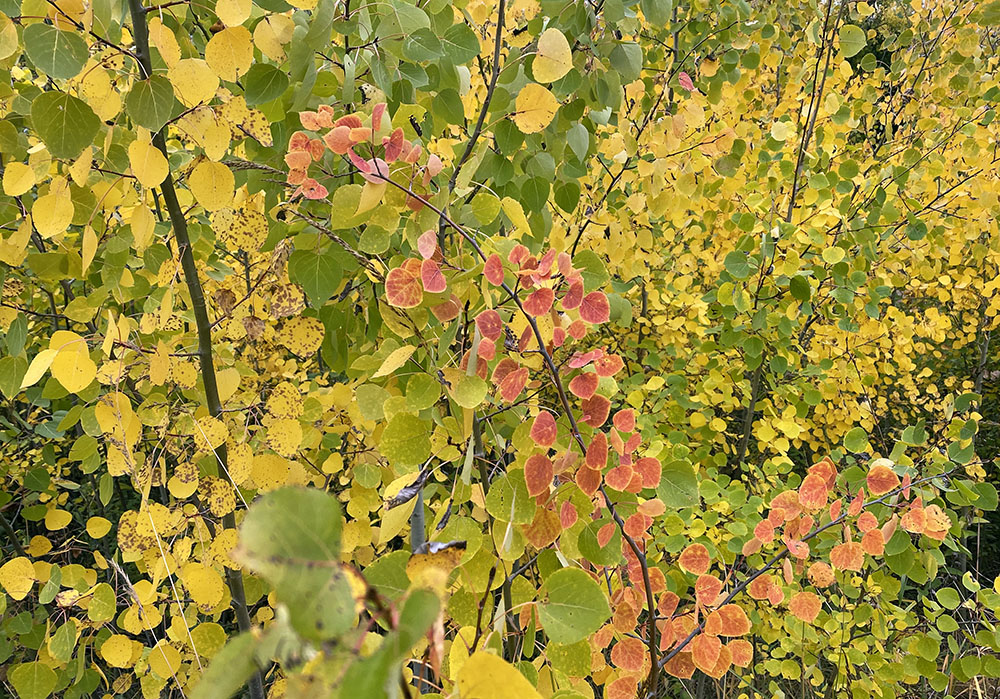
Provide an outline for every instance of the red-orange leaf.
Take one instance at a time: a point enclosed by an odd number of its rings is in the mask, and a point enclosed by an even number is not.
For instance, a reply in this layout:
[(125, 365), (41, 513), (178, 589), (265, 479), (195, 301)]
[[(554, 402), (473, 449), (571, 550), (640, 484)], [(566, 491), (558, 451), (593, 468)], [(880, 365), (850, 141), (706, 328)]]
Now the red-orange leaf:
[(613, 417), (613, 424), (618, 431), (625, 433), (631, 433), (635, 428), (635, 414), (632, 409), (618, 410)]
[(546, 410), (541, 410), (534, 420), (530, 432), (530, 436), (536, 445), (543, 447), (550, 447), (555, 443), (558, 432), (556, 422), (554, 416)]
[(707, 672), (713, 669), (719, 659), (722, 646), (721, 640), (717, 637), (701, 633), (693, 639), (690, 645), (692, 653), (692, 658), (694, 663), (697, 668)]
[(527, 313), (535, 317), (543, 315), (549, 311), (552, 305), (554, 298), (554, 293), (552, 289), (547, 287), (540, 287), (527, 296), (523, 303), (524, 308)]
[(861, 541), (861, 546), (865, 553), (874, 556), (880, 556), (884, 553), (885, 541), (881, 531), (876, 528), (864, 534)]
[(575, 281), (570, 284), (568, 289), (561, 301), (563, 310), (571, 310), (579, 307), (583, 298), (584, 287), (581, 281)]
[(414, 271), (409, 266), (402, 266), (389, 271), (385, 279), (386, 298), (390, 305), (399, 308), (413, 308), (419, 306), (422, 300), (423, 290), (420, 279)]
[(716, 603), (723, 588), (723, 583), (719, 578), (706, 574), (702, 574), (697, 580), (695, 584), (695, 594), (697, 603), (702, 606), (712, 606)]
[(775, 539), (775, 530), (772, 524), (767, 520), (763, 520), (754, 527), (754, 535), (756, 539), (765, 544), (770, 543)]
[(608, 300), (605, 294), (599, 291), (594, 291), (583, 297), (580, 307), (580, 318), (584, 321), (591, 324), (600, 324), (608, 321), (610, 314), (610, 308)]
[(527, 459), (524, 468), (524, 473), (525, 481), (529, 495), (533, 497), (548, 492), (553, 476), (553, 466), (551, 460), (545, 456), (540, 454), (534, 454)]
[(596, 432), (587, 450), (585, 462), (588, 468), (595, 469), (600, 471), (607, 465), (608, 453), (608, 444), (606, 436), (603, 432)]
[(606, 421), (610, 411), (610, 400), (606, 397), (600, 394), (596, 394), (588, 399), (584, 399), (581, 403), (583, 414), (581, 421), (596, 429), (602, 426)]
[(878, 521), (874, 514), (869, 511), (865, 511), (858, 517), (857, 526), (860, 531), (864, 533), (870, 531), (878, 526)]
[(614, 680), (606, 686), (605, 695), (606, 699), (632, 699), (636, 696), (639, 680), (638, 676), (632, 675), (625, 675)]
[(743, 636), (751, 631), (751, 623), (742, 607), (735, 604), (726, 604), (710, 614), (706, 621), (705, 632), (713, 635), (724, 636)]
[(613, 376), (624, 368), (624, 363), (619, 355), (611, 354), (597, 358), (594, 363), (595, 370), (598, 376), (605, 377)]
[(601, 472), (593, 469), (582, 467), (577, 471), (576, 478), (576, 482), (582, 491), (589, 496), (593, 496), (597, 491), (600, 486), (602, 477)]
[(748, 640), (738, 639), (728, 642), (727, 647), (729, 648), (733, 665), (744, 668), (749, 667), (753, 659), (753, 646)]
[(662, 467), (660, 461), (653, 457), (642, 457), (636, 463), (635, 468), (636, 472), (640, 474), (642, 481), (643, 488), (655, 488), (659, 485), (662, 472)]
[(640, 512), (636, 512), (628, 517), (625, 521), (623, 529), (630, 536), (634, 539), (638, 539), (645, 538), (649, 528), (652, 524), (652, 518)]
[(866, 481), (869, 493), (873, 496), (879, 496), (891, 491), (899, 485), (900, 481), (897, 475), (887, 466), (883, 464), (877, 464), (870, 469)]
[(578, 514), (576, 509), (570, 501), (566, 501), (561, 504), (559, 516), (560, 516), (560, 522), (563, 529), (569, 529), (578, 519)]
[(828, 501), (828, 492), (827, 485), (823, 477), (813, 473), (811, 473), (805, 477), (799, 490), (799, 503), (804, 509), (814, 511), (822, 509), (825, 507)]
[(439, 293), (444, 291), (447, 287), (447, 282), (440, 269), (439, 265), (434, 260), (426, 259), (421, 262), (421, 278), (425, 291), (432, 293)]
[(861, 571), (864, 561), (864, 552), (860, 544), (856, 542), (848, 542), (835, 546), (830, 553), (830, 562), (836, 569)]
[(572, 379), (569, 385), (569, 390), (576, 396), (583, 399), (587, 399), (594, 395), (599, 383), (599, 378), (596, 373), (586, 372), (578, 375)]
[(678, 560), (680, 567), (689, 572), (698, 575), (704, 574), (709, 570), (711, 563), (711, 557), (707, 548), (699, 542), (688, 546), (681, 554)]
[(504, 274), (502, 265), (502, 261), (499, 255), (494, 253), (486, 261), (484, 267), (484, 276), (493, 286), (500, 286), (503, 282), (504, 278)]
[(611, 658), (613, 665), (623, 670), (637, 672), (642, 670), (646, 656), (646, 648), (642, 641), (636, 638), (626, 636), (618, 641), (612, 649)]
[(807, 591), (800, 591), (793, 596), (789, 601), (789, 611), (798, 618), (808, 623), (812, 623), (820, 612), (821, 608), (821, 599), (814, 593)]
[(529, 372), (527, 368), (521, 367), (507, 374), (500, 383), (499, 388), (501, 397), (508, 402), (513, 402), (522, 392), (527, 382)]
[(634, 474), (633, 469), (627, 465), (622, 464), (610, 470), (606, 475), (605, 480), (609, 487), (617, 491), (624, 492), (628, 487)]
[(678, 595), (670, 590), (662, 594), (657, 604), (657, 608), (660, 616), (667, 617), (671, 617), (677, 609), (680, 600)]
[(486, 338), (495, 341), (500, 338), (503, 326), (502, 320), (498, 312), (492, 309), (487, 309), (478, 314), (475, 319), (476, 325), (481, 335)]

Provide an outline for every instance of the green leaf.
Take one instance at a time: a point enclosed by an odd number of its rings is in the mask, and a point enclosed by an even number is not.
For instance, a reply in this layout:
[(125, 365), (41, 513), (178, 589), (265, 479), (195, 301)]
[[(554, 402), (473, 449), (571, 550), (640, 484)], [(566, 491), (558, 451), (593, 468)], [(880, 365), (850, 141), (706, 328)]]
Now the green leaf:
[(697, 505), (699, 501), (698, 481), (693, 467), (685, 461), (672, 461), (663, 465), (660, 485), (657, 489), (658, 496), (668, 508), (676, 508), (691, 507)]
[(466, 23), (459, 23), (451, 26), (444, 32), (441, 43), (448, 58), (456, 65), (462, 65), (475, 59), (480, 54), (480, 44), (476, 33)]
[(789, 282), (789, 288), (793, 297), (802, 302), (808, 302), (811, 296), (811, 288), (808, 279), (801, 275), (794, 275)]
[(51, 78), (67, 80), (76, 76), (83, 68), (89, 55), (88, 47), (84, 39), (76, 32), (60, 30), (50, 25), (39, 22), (27, 26), (23, 32), (23, 40), (26, 52), (34, 66)]
[(673, 0), (641, 0), (640, 5), (644, 16), (647, 21), (657, 28), (663, 28), (668, 26), (670, 22), (673, 5)]
[(745, 253), (738, 251), (732, 251), (725, 256), (724, 263), (727, 272), (736, 279), (740, 280), (748, 278), (752, 273), (754, 266), (750, 264), (749, 259)]
[(337, 500), (326, 492), (312, 489), (283, 488), (261, 496), (252, 505), (241, 526), (239, 547), (234, 554), (240, 561), (259, 574), (272, 585), (279, 600), (287, 606), (291, 625), (305, 638), (318, 641), (332, 639), (350, 628), (357, 622), (353, 596), (346, 576), (340, 566), (341, 535), (343, 527), (343, 518)]
[(585, 571), (575, 568), (562, 568), (546, 578), (539, 592), (540, 601), (539, 612), (545, 632), (553, 643), (572, 644), (582, 640), (599, 629), (610, 616), (611, 611), (604, 591)]
[(582, 250), (573, 257), (573, 266), (580, 271), (583, 279), (585, 290), (590, 291), (597, 290), (604, 286), (608, 281), (610, 277), (603, 262), (593, 251), (587, 250)]
[(429, 28), (420, 28), (408, 35), (403, 43), (403, 55), (409, 60), (417, 62), (430, 61), (440, 58), (443, 52), (443, 48), (440, 40)]
[(430, 429), (426, 422), (415, 416), (407, 413), (399, 413), (393, 417), (383, 431), (379, 444), (379, 451), (394, 465), (405, 467), (416, 467), (424, 463), (430, 455), (431, 447), (429, 436)]
[(22, 380), (27, 370), (28, 366), (27, 360), (23, 357), (6, 356), (0, 359), (0, 390), (5, 398), (11, 399), (19, 393)]
[(40, 95), (33, 100), (30, 112), (32, 124), (37, 134), (44, 142), (54, 158), (74, 159), (89, 145), (93, 143), (100, 128), (101, 122), (88, 105), (81, 100), (59, 91), (50, 91)]
[(377, 6), (382, 18), (375, 33), (381, 39), (399, 39), (422, 28), (430, 29), (430, 21), (427, 15), (423, 10), (404, 0), (388, 0), (388, 2), (381, 3)]
[(53, 657), (59, 661), (67, 664), (73, 656), (73, 651), (76, 645), (76, 623), (71, 619), (65, 622), (57, 629), (49, 643), (49, 649)]
[(485, 398), (488, 388), (486, 382), (478, 376), (471, 376), (465, 375), (457, 383), (454, 389), (453, 394), (455, 401), (464, 408), (473, 409), (479, 406)]
[(289, 81), (285, 72), (272, 65), (259, 63), (251, 67), (244, 79), (245, 90), (244, 95), (247, 105), (252, 106), (266, 103), (278, 98), (283, 94), (289, 85)]
[(865, 48), (867, 44), (867, 39), (865, 31), (861, 28), (855, 25), (843, 25), (839, 31), (840, 45), (840, 50), (845, 58), (853, 57)]
[(50, 695), (57, 683), (57, 675), (51, 668), (40, 662), (32, 662), (18, 665), (9, 670), (7, 677), (20, 699), (44, 699)]
[(958, 593), (954, 588), (948, 587), (936, 591), (935, 594), (938, 602), (947, 609), (952, 610), (956, 609), (959, 605), (961, 601)]
[(865, 430), (859, 427), (855, 427), (848, 432), (844, 438), (844, 445), (847, 450), (854, 453), (860, 453), (866, 451), (868, 444), (868, 436)]
[(214, 658), (189, 695), (190, 699), (225, 699), (234, 695), (253, 675), (257, 669), (254, 652), (259, 642), (249, 633), (242, 633), (230, 639)]
[(307, 250), (297, 250), (289, 257), (288, 264), (289, 279), (301, 286), (307, 295), (312, 306), (319, 307), (326, 303), (334, 294), (342, 281), (342, 269), (335, 254), (329, 248), (325, 251), (319, 253)]
[(487, 512), (500, 521), (515, 524), (529, 524), (534, 517), (536, 506), (534, 499), (529, 496), (524, 480), (523, 469), (513, 470), (491, 482), (485, 503)]
[(137, 80), (133, 85), (125, 101), (126, 112), (134, 123), (153, 132), (159, 131), (172, 116), (176, 102), (172, 86), (167, 78), (155, 75), (146, 80)]

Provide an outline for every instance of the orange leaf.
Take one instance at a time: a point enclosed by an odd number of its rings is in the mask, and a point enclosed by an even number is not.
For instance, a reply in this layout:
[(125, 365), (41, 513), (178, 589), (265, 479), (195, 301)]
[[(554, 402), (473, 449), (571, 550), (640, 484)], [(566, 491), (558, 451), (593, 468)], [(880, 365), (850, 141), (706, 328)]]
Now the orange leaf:
[(869, 493), (873, 496), (879, 496), (891, 491), (899, 485), (900, 481), (897, 475), (887, 466), (883, 464), (877, 464), (871, 468), (866, 478), (866, 481)]
[(595, 370), (600, 377), (608, 377), (613, 376), (624, 368), (624, 363), (620, 356), (612, 354), (608, 354), (598, 358), (594, 361)]
[(523, 305), (526, 312), (535, 317), (543, 315), (549, 311), (552, 305), (554, 298), (554, 293), (552, 289), (547, 287), (540, 287), (534, 291), (524, 300)]
[(415, 308), (422, 302), (423, 290), (419, 277), (407, 266), (391, 269), (386, 276), (385, 281), (386, 297), (389, 305), (399, 308)]
[(498, 312), (492, 309), (487, 309), (478, 314), (475, 319), (476, 325), (481, 335), (485, 338), (495, 341), (501, 337), (503, 325), (502, 320)]
[(606, 421), (610, 411), (611, 404), (609, 399), (602, 395), (596, 394), (591, 397), (582, 401), (581, 406), (583, 413), (581, 421), (596, 429), (602, 426)]
[(702, 606), (711, 606), (715, 604), (723, 588), (723, 582), (716, 577), (708, 574), (702, 574), (697, 580), (695, 584), (695, 595), (698, 604)]
[(609, 487), (617, 491), (622, 492), (626, 491), (631, 481), (634, 474), (633, 469), (629, 466), (622, 464), (612, 469), (606, 474), (605, 481)]
[(843, 570), (861, 571), (864, 561), (864, 552), (860, 544), (856, 542), (848, 542), (835, 546), (832, 550), (830, 556), (830, 562), (836, 568)]
[(763, 520), (754, 527), (754, 537), (762, 543), (771, 543), (775, 537), (775, 529), (768, 520)]
[(825, 507), (828, 501), (828, 490), (827, 485), (823, 477), (814, 473), (810, 473), (804, 479), (798, 492), (800, 505), (805, 509), (814, 511), (822, 509)]
[(587, 449), (585, 461), (587, 467), (597, 470), (602, 470), (607, 465), (608, 455), (608, 444), (606, 436), (603, 432), (596, 432), (590, 444)]
[(508, 402), (513, 402), (522, 392), (527, 382), (529, 372), (527, 368), (521, 367), (507, 374), (500, 383), (499, 388), (501, 397)]
[(733, 664), (739, 667), (745, 668), (750, 666), (753, 658), (753, 646), (748, 640), (738, 639), (729, 642), (727, 645), (730, 651)]
[(751, 631), (751, 623), (743, 608), (735, 604), (726, 604), (710, 614), (706, 621), (705, 632), (713, 635), (724, 636), (743, 636)]
[(662, 594), (658, 602), (657, 607), (660, 616), (667, 617), (671, 617), (676, 610), (679, 603), (679, 596), (675, 593), (671, 591), (667, 591)]
[(553, 478), (553, 466), (551, 460), (541, 454), (535, 454), (527, 459), (524, 468), (524, 473), (525, 481), (529, 495), (533, 497), (548, 492)]
[(544, 508), (538, 508), (532, 522), (523, 529), (526, 540), (537, 549), (545, 548), (557, 540), (562, 531), (562, 527), (559, 517), (554, 511)]
[(689, 650), (680, 652), (664, 665), (664, 671), (672, 676), (683, 679), (691, 679), (696, 668), (693, 658), (693, 653)]
[(698, 542), (690, 545), (683, 551), (678, 560), (679, 566), (688, 572), (700, 575), (707, 572), (711, 564), (711, 557), (706, 547)]
[(861, 532), (865, 533), (870, 531), (878, 526), (878, 521), (874, 514), (869, 511), (864, 511), (857, 520), (857, 527)]
[(599, 378), (595, 373), (587, 372), (578, 375), (572, 379), (569, 385), (569, 390), (576, 396), (584, 399), (589, 398), (594, 395), (599, 383)]
[(835, 574), (832, 568), (826, 562), (818, 561), (810, 565), (807, 574), (810, 581), (815, 587), (820, 588), (830, 587), (835, 581)]
[(602, 477), (601, 472), (596, 470), (585, 467), (581, 467), (577, 472), (576, 477), (576, 482), (580, 490), (589, 496), (593, 496), (597, 491), (601, 483)]
[(502, 265), (502, 261), (499, 255), (494, 253), (486, 260), (483, 271), (485, 279), (495, 286), (500, 286), (504, 280), (504, 274)]
[(719, 656), (714, 667), (705, 671), (707, 675), (716, 679), (722, 678), (729, 670), (733, 663), (731, 653), (727, 645), (722, 644), (720, 648)]
[(637, 672), (642, 670), (646, 656), (646, 648), (642, 641), (636, 638), (630, 637), (624, 637), (616, 643), (611, 652), (611, 660), (615, 667), (623, 670)]
[(722, 644), (721, 640), (717, 637), (701, 633), (694, 638), (690, 644), (694, 665), (698, 668), (707, 672), (713, 669), (718, 661), (721, 652)]
[(636, 695), (639, 681), (637, 677), (633, 675), (627, 675), (618, 678), (606, 686), (605, 695), (606, 699), (633, 699)]
[(789, 611), (798, 618), (808, 623), (812, 623), (820, 612), (821, 608), (821, 599), (814, 593), (807, 591), (800, 591), (789, 600)]
[(882, 533), (879, 529), (873, 529), (864, 534), (861, 541), (861, 546), (865, 553), (874, 556), (880, 556), (884, 553), (885, 543)]
[(836, 466), (829, 456), (825, 456), (822, 460), (809, 468), (808, 473), (822, 476), (828, 490), (832, 490), (836, 484), (837, 472)]
[(635, 427), (635, 414), (633, 410), (629, 409), (617, 411), (613, 417), (613, 423), (615, 427), (619, 432), (628, 433), (633, 431)]
[(644, 538), (649, 528), (652, 524), (652, 518), (640, 512), (636, 512), (626, 519), (624, 529), (627, 534), (635, 539)]
[(639, 473), (642, 479), (642, 486), (645, 488), (655, 488), (659, 485), (662, 472), (662, 466), (658, 459), (651, 457), (643, 457), (638, 460), (635, 466), (635, 470)]

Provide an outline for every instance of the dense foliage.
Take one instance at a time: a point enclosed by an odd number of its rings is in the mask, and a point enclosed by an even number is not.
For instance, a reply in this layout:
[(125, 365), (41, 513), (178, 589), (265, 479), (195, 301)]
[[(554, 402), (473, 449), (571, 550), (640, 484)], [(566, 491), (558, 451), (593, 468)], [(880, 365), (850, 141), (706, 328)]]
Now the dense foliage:
[(996, 559), (997, 349), (990, 339), (1000, 313), (1000, 134), (994, 118), (1000, 95), (1000, 1), (516, 0), (164, 0), (0, 0), (0, 150), (2, 154), (0, 348), (0, 683), (20, 697), (413, 697), (512, 698), (992, 696), (1000, 676), (1000, 587)]

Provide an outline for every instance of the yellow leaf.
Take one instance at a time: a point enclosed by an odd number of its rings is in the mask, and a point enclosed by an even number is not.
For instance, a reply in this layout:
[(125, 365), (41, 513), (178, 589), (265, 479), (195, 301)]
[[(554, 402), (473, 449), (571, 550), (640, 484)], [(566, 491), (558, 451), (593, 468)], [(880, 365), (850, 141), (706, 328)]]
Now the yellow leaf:
[(249, 70), (253, 59), (253, 46), (249, 30), (241, 26), (235, 26), (223, 30), (212, 37), (205, 49), (205, 58), (208, 64), (219, 78), (228, 82), (234, 82)]
[(95, 68), (86, 72), (81, 82), (81, 95), (101, 120), (110, 120), (121, 111), (122, 103), (119, 93), (115, 90), (108, 72), (99, 68)]
[(155, 219), (150, 209), (144, 205), (141, 204), (133, 208), (130, 217), (130, 226), (136, 251), (140, 253), (144, 251), (152, 241), (155, 227)]
[(472, 698), (491, 699), (541, 699), (541, 696), (527, 679), (512, 665), (497, 656), (485, 651), (477, 651), (463, 663), (457, 677), (457, 683), (460, 696)]
[(149, 658), (149, 667), (157, 676), (164, 680), (172, 678), (180, 668), (181, 658), (179, 651), (171, 645), (165, 640), (161, 638), (150, 652)]
[(374, 208), (381, 203), (387, 184), (384, 182), (370, 182), (366, 181), (362, 190), (357, 209), (353, 214), (356, 215), (366, 212)]
[(180, 575), (185, 587), (197, 605), (206, 608), (213, 608), (221, 602), (224, 594), (224, 582), (217, 571), (200, 563), (189, 563), (182, 568)]
[(558, 80), (571, 70), (573, 66), (571, 49), (568, 42), (559, 29), (549, 28), (541, 34), (538, 40), (537, 52), (532, 65), (532, 72), (536, 81), (541, 82), (552, 82)]
[(164, 62), (168, 68), (173, 68), (180, 60), (180, 49), (173, 31), (165, 25), (159, 17), (155, 16), (150, 19), (148, 26), (149, 40), (159, 52)]
[(524, 212), (522, 205), (516, 200), (509, 196), (502, 199), (501, 204), (503, 211), (507, 216), (515, 227), (515, 235), (527, 234), (531, 233), (530, 225)]
[(44, 523), (47, 530), (52, 531), (60, 530), (69, 525), (72, 520), (72, 515), (69, 511), (58, 509), (52, 509), (47, 511), (44, 519)]
[(276, 62), (282, 62), (285, 58), (284, 45), (291, 41), (295, 26), (294, 22), (289, 16), (272, 14), (255, 25), (253, 36), (254, 43), (264, 56)]
[(192, 107), (212, 99), (219, 85), (219, 78), (206, 61), (194, 57), (180, 60), (168, 70), (167, 76), (171, 83), (179, 100), (186, 106)]
[(282, 456), (291, 457), (296, 455), (302, 439), (302, 431), (300, 423), (297, 419), (286, 418), (276, 420), (270, 424), (267, 430), (266, 443), (271, 449)]
[(122, 668), (132, 666), (133, 642), (130, 638), (121, 634), (114, 634), (107, 639), (100, 647), (100, 652), (105, 661), (113, 667)]
[(65, 232), (72, 221), (74, 213), (74, 208), (67, 180), (61, 176), (53, 179), (48, 193), (36, 200), (31, 212), (34, 226), (43, 237), (48, 238)]
[(544, 129), (553, 119), (559, 107), (559, 102), (548, 89), (536, 83), (529, 83), (518, 93), (515, 103), (515, 112), (513, 119), (518, 128), (525, 134), (536, 133)]
[(201, 141), (206, 156), (213, 161), (217, 161), (221, 160), (229, 149), (232, 134), (229, 125), (220, 119), (213, 119), (207, 126), (203, 134)]
[(13, 599), (20, 600), (28, 595), (36, 578), (34, 568), (30, 560), (25, 557), (17, 557), (4, 564), (0, 569), (0, 584)]
[(51, 336), (49, 348), (58, 352), (51, 363), (51, 373), (69, 393), (78, 393), (90, 385), (96, 376), (97, 367), (90, 357), (86, 341), (78, 335), (70, 331), (57, 331)]
[(161, 184), (169, 172), (169, 165), (162, 152), (147, 140), (141, 140), (137, 139), (130, 144), (128, 148), (129, 159), (132, 172), (143, 187), (152, 188)]
[(395, 350), (388, 355), (378, 370), (372, 376), (372, 378), (379, 378), (391, 374), (404, 365), (416, 349), (414, 346), (406, 345)]
[(220, 20), (226, 25), (231, 27), (241, 24), (249, 18), (252, 10), (252, 0), (218, 0), (215, 7), (216, 13)]
[(27, 192), (34, 186), (36, 181), (33, 169), (26, 164), (17, 162), (11, 162), (6, 166), (2, 180), (4, 193), (10, 196), (19, 196)]
[(232, 206), (235, 186), (235, 179), (231, 171), (224, 164), (208, 161), (202, 161), (194, 169), (188, 179), (188, 185), (197, 201), (208, 211), (214, 211)]
[(87, 179), (92, 165), (93, 151), (93, 146), (87, 146), (70, 167), (69, 172), (72, 181), (79, 187), (84, 187), (87, 183)]
[[(379, 528), (379, 539), (378, 546), (383, 547), (402, 531), (415, 507), (417, 498), (413, 498), (407, 502), (384, 512)], [(404, 486), (411, 484), (416, 477), (411, 473), (394, 480), (386, 487), (383, 497), (386, 501), (397, 495)]]
[(41, 377), (48, 370), (57, 354), (57, 350), (47, 349), (39, 352), (32, 361), (22, 380), (20, 388), (22, 390), (35, 384)]
[(0, 15), (0, 60), (4, 60), (14, 54), (19, 49), (19, 44), (16, 26), (6, 15)]
[(95, 539), (100, 539), (110, 531), (112, 524), (109, 520), (99, 516), (95, 516), (90, 518), (89, 518), (86, 524), (86, 530), (89, 536)]

